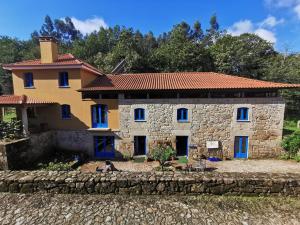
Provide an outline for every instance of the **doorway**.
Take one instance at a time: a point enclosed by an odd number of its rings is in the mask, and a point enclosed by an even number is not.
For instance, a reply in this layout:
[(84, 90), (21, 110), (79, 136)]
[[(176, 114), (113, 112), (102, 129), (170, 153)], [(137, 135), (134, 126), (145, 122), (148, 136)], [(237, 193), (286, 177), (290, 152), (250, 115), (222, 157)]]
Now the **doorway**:
[(247, 158), (248, 156), (248, 136), (237, 136), (235, 137), (234, 148), (234, 157), (237, 158)]
[(134, 155), (138, 156), (139, 155), (146, 155), (146, 136), (134, 136)]
[(176, 150), (177, 156), (188, 156), (188, 136), (176, 136)]

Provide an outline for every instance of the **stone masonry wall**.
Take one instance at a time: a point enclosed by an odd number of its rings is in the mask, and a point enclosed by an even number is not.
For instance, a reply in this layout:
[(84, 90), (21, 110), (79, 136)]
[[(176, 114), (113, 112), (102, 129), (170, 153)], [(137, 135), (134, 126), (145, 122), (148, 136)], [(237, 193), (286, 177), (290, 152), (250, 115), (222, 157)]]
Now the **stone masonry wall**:
[(150, 173), (117, 172), (111, 173), (81, 173), (78, 171), (67, 172), (27, 171), (20, 171), (6, 172), (2, 171), (0, 174), (0, 192), (16, 192), (27, 193), (40, 192), (72, 194), (74, 193), (81, 194), (112, 194), (135, 195), (151, 195), (155, 194), (164, 195), (181, 194), (190, 195), (205, 194), (228, 195), (246, 195), (250, 196), (269, 195), (300, 196), (300, 177), (296, 174), (274, 174), (252, 173), (181, 173), (162, 172)]
[[(189, 156), (193, 155), (193, 151), (206, 152), (206, 141), (219, 141), (221, 151), (224, 157), (234, 158), (234, 140), (235, 136), (249, 136), (249, 145), (248, 158), (276, 157), (281, 151), (280, 144), (282, 137), (283, 120), (285, 104), (282, 98), (259, 98), (203, 99), (119, 99), (120, 123), (120, 139), (119, 148), (123, 151), (133, 151), (133, 139), (135, 135), (143, 135), (147, 136), (147, 152), (154, 145), (156, 141), (169, 141), (175, 147), (176, 136), (189, 136), (189, 146), (196, 146), (195, 150), (189, 148)], [(249, 122), (236, 122), (237, 109), (240, 107), (249, 107)], [(178, 122), (176, 118), (176, 114), (177, 109), (182, 107), (187, 108), (189, 113), (187, 122)], [(134, 108), (145, 108), (146, 120), (143, 122), (134, 122)]]
[(38, 134), (31, 134), (30, 138), (26, 138), (6, 143), (0, 143), (0, 170), (17, 170), (31, 167), (33, 163), (34, 163), (41, 159), (50, 155), (53, 149), (55, 140), (53, 132), (49, 131), (50, 132), (46, 132)]
[[(123, 153), (129, 153), (133, 154), (134, 148), (134, 136), (147, 136), (147, 152), (159, 141), (166, 141), (171, 143), (175, 148), (176, 144), (176, 136), (188, 136), (189, 146), (189, 156), (192, 156), (194, 151), (207, 153), (206, 141), (219, 141), (219, 147), (218, 151), (223, 153), (219, 156), (234, 158), (234, 140), (235, 136), (249, 136), (249, 145), (248, 158), (265, 158), (278, 156), (281, 152), (281, 145), (284, 111), (285, 104), (281, 98), (247, 98), (217, 99), (213, 98), (209, 99), (125, 99), (119, 98), (120, 129), (111, 131), (96, 131), (85, 130), (69, 131), (65, 130), (49, 131), (53, 134), (50, 139), (55, 147), (61, 148), (66, 150), (79, 151), (84, 152), (92, 158), (94, 157), (94, 143), (93, 136), (115, 136), (115, 141), (116, 157), (120, 158)], [(249, 121), (245, 122), (236, 122), (237, 109), (240, 107), (249, 107)], [(143, 122), (134, 122), (134, 108), (145, 108), (146, 120)], [(188, 109), (188, 121), (179, 123), (176, 117), (177, 113), (177, 109), (183, 107)]]

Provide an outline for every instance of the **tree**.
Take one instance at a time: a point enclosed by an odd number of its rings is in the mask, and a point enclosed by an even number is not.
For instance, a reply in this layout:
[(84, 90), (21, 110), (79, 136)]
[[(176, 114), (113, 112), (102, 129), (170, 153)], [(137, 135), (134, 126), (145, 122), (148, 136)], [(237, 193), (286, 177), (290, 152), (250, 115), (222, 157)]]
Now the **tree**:
[(242, 75), (251, 78), (259, 79), (263, 77), (264, 68), (268, 59), (275, 54), (272, 44), (268, 42), (254, 34), (244, 34), (235, 37), (230, 35), (226, 35), (218, 39), (215, 44), (210, 47), (210, 49), (213, 59), (216, 71), (224, 73), (238, 75)]
[(210, 21), (210, 27), (211, 28), (207, 29), (207, 32), (204, 38), (204, 42), (205, 46), (210, 46), (212, 45), (221, 37), (222, 33), (219, 29), (219, 24), (217, 20), (217, 16), (215, 14), (211, 16)]
[(166, 39), (160, 44), (158, 48), (154, 50), (151, 56), (151, 63), (157, 72), (158, 71), (170, 72), (179, 71), (212, 71), (212, 63), (210, 54), (208, 50), (203, 46), (201, 42), (195, 42), (193, 38), (195, 32), (185, 23), (181, 23), (181, 24), (174, 26), (173, 30), (168, 34)]
[(165, 167), (166, 162), (176, 155), (176, 151), (169, 145), (164, 144), (160, 144), (151, 150), (150, 157), (155, 160), (159, 162), (162, 172), (164, 169), (164, 165)]
[[(13, 39), (6, 36), (0, 36), (0, 64), (6, 64), (16, 62), (21, 60), (22, 58), (21, 51), (22, 53), (22, 43), (16, 39)], [(12, 85), (11, 74), (3, 69), (4, 68), (0, 67), (0, 82), (2, 86), (3, 90), (2, 91), (7, 94), (12, 92)]]
[(203, 41), (204, 35), (201, 25), (202, 24), (198, 21), (197, 20), (194, 24), (194, 28), (192, 36), (193, 39), (199, 42), (199, 41)]
[(50, 16), (48, 15), (47, 14), (44, 20), (44, 23), (41, 28), (40, 31), (40, 35), (43, 36), (56, 36), (55, 28), (52, 20)]
[[(300, 54), (292, 54), (288, 55), (284, 54), (275, 54), (274, 56), (269, 58), (264, 69), (264, 75), (262, 79), (276, 82), (293, 83), (300, 83)], [(300, 90), (283, 90), (282, 93), (286, 101), (287, 105), (287, 110), (291, 113), (298, 113), (300, 109)]]
[(82, 35), (79, 30), (76, 29), (70, 17), (65, 17), (65, 19), (55, 19), (54, 22), (52, 20), (50, 16), (46, 15), (44, 22), (39, 32), (35, 31), (31, 34), (32, 39), (36, 41), (37, 40), (39, 36), (50, 36), (54, 37), (62, 44), (64, 48), (68, 48), (71, 44), (74, 41), (82, 38)]

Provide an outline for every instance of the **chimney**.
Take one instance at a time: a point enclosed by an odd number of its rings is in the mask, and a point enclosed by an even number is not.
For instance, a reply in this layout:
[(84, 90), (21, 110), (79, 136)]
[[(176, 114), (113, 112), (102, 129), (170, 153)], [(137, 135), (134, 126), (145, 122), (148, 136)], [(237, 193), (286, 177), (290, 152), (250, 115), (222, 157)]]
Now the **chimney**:
[(41, 55), (41, 63), (52, 63), (58, 60), (58, 52), (57, 43), (56, 39), (50, 36), (43, 36), (39, 38)]

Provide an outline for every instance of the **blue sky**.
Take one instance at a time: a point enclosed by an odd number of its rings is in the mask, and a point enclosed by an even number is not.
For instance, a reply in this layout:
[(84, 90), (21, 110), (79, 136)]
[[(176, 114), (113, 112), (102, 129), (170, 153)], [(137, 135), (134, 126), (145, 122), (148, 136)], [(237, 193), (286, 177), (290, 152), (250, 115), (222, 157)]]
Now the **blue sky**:
[(123, 25), (137, 29), (143, 32), (153, 31), (155, 35), (160, 34), (161, 32), (170, 30), (174, 24), (185, 21), (191, 24), (198, 19), (202, 23), (203, 27), (207, 27), (211, 15), (215, 13), (217, 15), (220, 25), (234, 35), (238, 35), (244, 32), (250, 32), (255, 33), (268, 40), (275, 43), (276, 49), (283, 51), (286, 49), (293, 52), (300, 52), (300, 0), (150, 0), (88, 0), (84, 1), (78, 0), (56, 0), (46, 1), (28, 0), (24, 1), (18, 0), (0, 1), (0, 35), (6, 35), (23, 39), (29, 39), (31, 31), (40, 29), (46, 14), (50, 15), (53, 18), (62, 18), (66, 16), (72, 17), (77, 27), (84, 33), (89, 32), (101, 26), (106, 26)]

